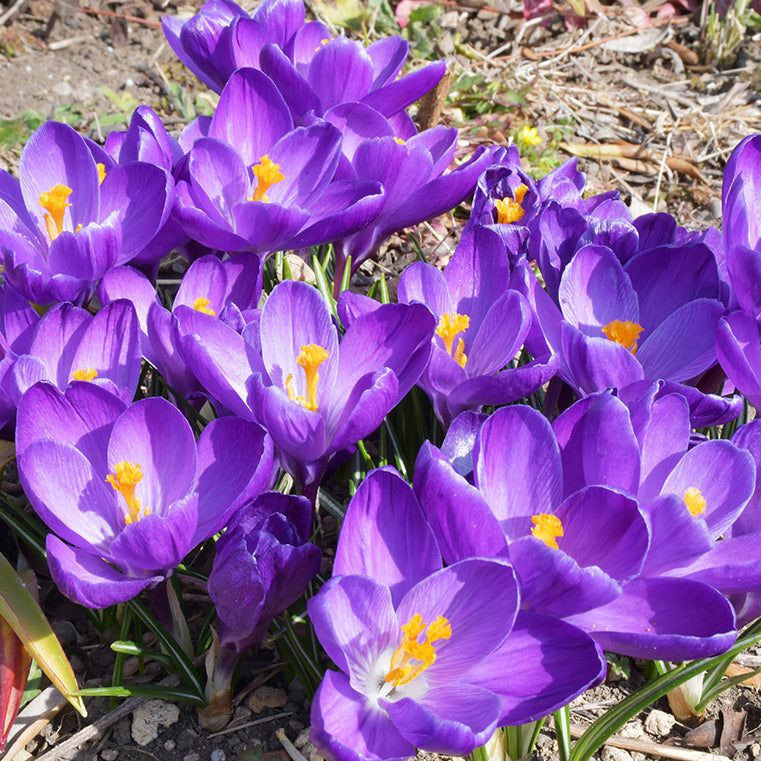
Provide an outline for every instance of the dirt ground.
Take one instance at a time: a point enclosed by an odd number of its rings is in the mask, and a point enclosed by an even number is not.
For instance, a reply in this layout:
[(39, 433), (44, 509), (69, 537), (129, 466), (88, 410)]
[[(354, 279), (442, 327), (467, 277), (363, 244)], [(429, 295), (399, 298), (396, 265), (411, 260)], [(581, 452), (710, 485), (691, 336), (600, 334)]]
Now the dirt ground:
[[(661, 24), (655, 4), (586, 5), (593, 10), (584, 24), (564, 24), (569, 8), (560, 5), (548, 25), (523, 21), (518, 4), (503, 0), (440, 0), (440, 12), (427, 27), (432, 55), (449, 59), (455, 84), (441, 120), (462, 128), (462, 153), (482, 143), (498, 142), (523, 123), (539, 128), (545, 159), (578, 153), (592, 192), (617, 188), (636, 214), (655, 209), (668, 211), (691, 229), (720, 224), (721, 171), (731, 150), (745, 135), (761, 130), (761, 45), (758, 36), (745, 39), (736, 61), (722, 70), (706, 64), (697, 11)], [(23, 133), (40, 118), (64, 118), (98, 141), (112, 128), (121, 128), (134, 104), (150, 104), (174, 131), (214, 101), (194, 85), (165, 42), (159, 24), (163, 12), (190, 16), (202, 3), (178, 6), (168, 0), (82, 0), (78, 7), (69, 0), (8, 0), (0, 10), (0, 167), (15, 172)], [(137, 712), (123, 710), (115, 722), (107, 698), (90, 700), (87, 725), (66, 707), (11, 760), (80, 761), (255, 761), (287, 757), (275, 733), (281, 727), (293, 742), (309, 727), (308, 702), (301, 686), (278, 673), (262, 683), (276, 661), (275, 651), (261, 650), (244, 662), (238, 681), (240, 698), (232, 726), (215, 736), (202, 733), (192, 707), (160, 714), (169, 716), (156, 738), (140, 746), (134, 737)], [(83, 613), (52, 589), (44, 595), (46, 609), (83, 683), (90, 687), (109, 684), (113, 656)], [(602, 761), (631, 761), (668, 756), (689, 729), (677, 723), (664, 735), (646, 713), (619, 733), (620, 741), (601, 751)], [(708, 720), (719, 718), (722, 710), (748, 712), (743, 735), (723, 754), (750, 759), (761, 755), (761, 701), (753, 688), (739, 686), (708, 708)], [(636, 686), (641, 675), (635, 663), (629, 680), (607, 683), (574, 702), (571, 723), (581, 726)], [(557, 748), (547, 727), (539, 737), (537, 758), (557, 759)], [(429, 235), (441, 237), (445, 252), (451, 248), (450, 224), (429, 227)], [(101, 732), (76, 748), (84, 728), (100, 720)], [(642, 742), (660, 745), (660, 752), (642, 752)], [(472, 90), (477, 90), (481, 105), (475, 115)], [(149, 671), (144, 678), (157, 681), (166, 675)], [(400, 258), (391, 250), (385, 265)], [(640, 741), (639, 751), (626, 739)], [(664, 699), (656, 709), (669, 710)]]

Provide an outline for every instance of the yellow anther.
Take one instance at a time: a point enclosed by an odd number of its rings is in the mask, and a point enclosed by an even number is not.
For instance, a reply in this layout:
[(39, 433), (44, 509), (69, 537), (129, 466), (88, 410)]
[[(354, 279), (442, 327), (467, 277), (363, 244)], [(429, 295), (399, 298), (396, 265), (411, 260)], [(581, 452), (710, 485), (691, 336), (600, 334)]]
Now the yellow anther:
[(464, 354), (464, 341), (461, 337), (458, 342), (457, 347), (453, 353), (454, 340), (458, 335), (469, 327), (469, 316), (465, 315), (461, 315), (456, 313), (445, 313), (441, 316), (435, 332), (443, 341), (446, 350), (463, 368), (467, 361), (467, 355)]
[(706, 501), (701, 492), (697, 487), (688, 487), (684, 494), (684, 500), (691, 515), (694, 517), (700, 514), (705, 513), (706, 509)]
[(543, 514), (533, 515), (531, 519), (534, 526), (532, 529), (532, 535), (544, 542), (548, 546), (554, 549), (559, 549), (557, 538), (563, 537), (564, 533), (562, 523), (558, 517), (552, 514)]
[(526, 125), (524, 125), (519, 134), (519, 139), (525, 146), (534, 146), (539, 144), (543, 141), (537, 129)]
[(63, 222), (65, 209), (73, 204), (67, 202), (68, 196), (73, 192), (71, 188), (61, 184), (53, 186), (50, 191), (41, 194), (39, 200), (40, 205), (49, 213), (44, 215), (47, 231), (51, 242), (56, 239), (63, 230)]
[(306, 381), (306, 396), (296, 396), (292, 386), (293, 374), (289, 374), (286, 379), (286, 388), (289, 399), (300, 404), (309, 410), (314, 411), (318, 409), (316, 395), (317, 383), (319, 379), (318, 367), (329, 357), (329, 352), (321, 346), (314, 344), (300, 346), (300, 351), (296, 361), (304, 370)]
[(74, 380), (81, 381), (92, 381), (99, 375), (96, 369), (92, 367), (87, 367), (75, 370), (72, 375)]
[[(396, 687), (407, 684), (436, 661), (437, 656), (433, 643), (440, 640), (449, 639), (451, 635), (451, 627), (449, 621), (442, 616), (437, 616), (435, 620), (429, 625), (423, 622), (422, 616), (418, 613), (413, 616), (407, 624), (400, 626), (404, 635), (401, 643), (392, 656), (389, 670), (385, 677), (385, 682), (392, 684)], [(417, 641), (421, 634), (426, 634), (422, 642)]]
[(203, 297), (197, 297), (193, 302), (193, 309), (208, 315), (215, 315), (215, 310), (210, 308), (209, 309), (210, 299)]
[(643, 327), (632, 321), (614, 320), (601, 328), (604, 335), (610, 340), (620, 344), (635, 354), (637, 349), (637, 341), (641, 332), (643, 331)]
[(495, 206), (497, 210), (497, 222), (500, 224), (510, 224), (519, 221), (524, 216), (525, 212), (522, 206), (523, 199), (528, 191), (528, 186), (524, 184), (520, 184), (513, 192), (514, 199), (506, 198), (495, 201)]
[(314, 49), (316, 53), (318, 51), (330, 41), (329, 38), (325, 38), (320, 41), (320, 45)]
[(400, 138), (395, 136), (393, 139), (396, 143), (403, 146), (406, 145), (406, 141)]
[(140, 499), (135, 497), (135, 487), (142, 480), (143, 474), (139, 464), (126, 461), (120, 461), (114, 465), (114, 474), (108, 474), (105, 480), (112, 485), (115, 490), (123, 495), (129, 513), (124, 517), (127, 525), (140, 520), (142, 511), (143, 517), (151, 513), (151, 507), (142, 508)]
[(252, 165), (252, 171), (258, 182), (253, 195), (246, 200), (255, 201), (269, 202), (266, 192), (272, 185), (283, 180), (284, 176), (280, 171), (279, 165), (272, 161), (268, 155), (263, 155), (258, 164)]
[(97, 167), (99, 179), (99, 184), (102, 184), (106, 176), (106, 169), (104, 163), (97, 163)]

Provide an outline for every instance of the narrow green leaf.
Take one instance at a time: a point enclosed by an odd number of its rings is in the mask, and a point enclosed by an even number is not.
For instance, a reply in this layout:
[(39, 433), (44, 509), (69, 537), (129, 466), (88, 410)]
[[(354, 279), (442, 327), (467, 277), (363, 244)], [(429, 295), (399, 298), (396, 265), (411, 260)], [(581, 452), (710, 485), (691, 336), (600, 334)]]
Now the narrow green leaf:
[(39, 666), (78, 712), (84, 717), (88, 714), (81, 698), (75, 695), (78, 685), (72, 668), (60, 644), (37, 602), (23, 584), (19, 576), (4, 556), (0, 553), (0, 615), (14, 631)]
[(671, 690), (693, 677), (711, 668), (719, 662), (740, 652), (761, 639), (761, 619), (745, 631), (737, 640), (734, 646), (723, 654), (682, 664), (647, 684), (610, 709), (587, 730), (576, 743), (571, 754), (569, 761), (587, 761), (603, 745), (605, 741), (617, 731), (631, 718)]
[(77, 691), (77, 695), (85, 697), (110, 697), (114, 698), (147, 697), (171, 701), (177, 700), (203, 706), (207, 701), (203, 698), (199, 698), (193, 691), (180, 688), (168, 688), (148, 685), (126, 686), (118, 686), (94, 688), (84, 688)]

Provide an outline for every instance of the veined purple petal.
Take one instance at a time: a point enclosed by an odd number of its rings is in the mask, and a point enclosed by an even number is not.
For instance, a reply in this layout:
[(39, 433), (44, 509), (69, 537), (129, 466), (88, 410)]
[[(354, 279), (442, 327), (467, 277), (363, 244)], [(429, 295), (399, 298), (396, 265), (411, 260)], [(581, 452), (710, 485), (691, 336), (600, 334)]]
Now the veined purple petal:
[(418, 454), (415, 469), (415, 492), (437, 539), (444, 561), (448, 563), (474, 556), (507, 558), (507, 544), (499, 523), (479, 490), (472, 486), (447, 462), (439, 451), (426, 441)]
[(501, 712), (501, 699), (490, 690), (468, 684), (455, 684), (430, 689), (418, 700), (404, 698), (398, 701), (380, 700), (379, 705), (386, 709), (395, 727), (404, 738), (423, 750), (457, 756), (465, 756), (486, 742), (494, 732)]
[(531, 408), (519, 405), (500, 409), (486, 421), (477, 440), (474, 455), (476, 465), (474, 473), (476, 484), (501, 524), (508, 539), (528, 534), (531, 525), (530, 516), (540, 513), (551, 513), (559, 502), (562, 494), (562, 475), (560, 454), (556, 440), (548, 421), (539, 413)]
[(370, 91), (374, 74), (372, 60), (360, 43), (339, 36), (317, 50), (309, 67), (308, 82), (318, 94), (323, 110), (340, 103), (359, 100)]
[(399, 733), (386, 712), (370, 704), (366, 697), (352, 689), (348, 678), (342, 673), (328, 670), (313, 700), (311, 712), (311, 738), (317, 747), (327, 750), (337, 761), (401, 761), (415, 755), (415, 747)]
[(716, 331), (716, 351), (719, 362), (731, 381), (749, 400), (757, 408), (761, 407), (761, 337), (755, 319), (743, 311), (738, 310), (720, 319)]
[(352, 686), (359, 691), (373, 677), (377, 677), (377, 658), (388, 649), (394, 650), (401, 640), (402, 632), (392, 604), (390, 591), (385, 585), (365, 576), (352, 575), (341, 577), (333, 577), (321, 588), (320, 593), (308, 600), (308, 612), (316, 633), (326, 653), (337, 666), (350, 675)]
[(624, 586), (622, 595), (611, 603), (583, 614), (570, 617), (569, 621), (586, 630), (606, 649), (620, 654), (647, 659), (682, 660), (704, 657), (722, 652), (732, 645), (736, 637), (734, 614), (727, 600), (713, 588), (687, 579), (660, 578), (656, 579), (635, 579)]
[(587, 485), (595, 484), (617, 488), (636, 494), (638, 489), (640, 472), (639, 449), (627, 408), (618, 398), (606, 391), (578, 401), (556, 419), (552, 426), (560, 447), (563, 473), (564, 494), (568, 495)]
[(178, 409), (162, 398), (148, 398), (131, 405), (115, 423), (112, 431), (108, 449), (108, 459), (110, 468), (123, 461), (137, 464), (142, 468), (143, 479), (136, 485), (135, 493), (144, 507), (149, 505), (154, 513), (163, 514), (163, 509), (186, 496), (193, 486), (196, 472), (196, 442), (192, 431), (187, 421)]
[(66, 544), (51, 533), (47, 535), (46, 542), (47, 554), (51, 575), (62, 593), (79, 604), (94, 609), (102, 609), (134, 598), (145, 588), (160, 581), (164, 576), (148, 576), (137, 579), (133, 577), (123, 575), (104, 560), (83, 550), (76, 549)]
[(521, 611), (510, 634), (501, 646), (467, 674), (466, 680), (490, 689), (502, 698), (502, 711), (499, 726), (525, 724), (547, 715), (567, 704), (577, 696), (603, 679), (607, 668), (604, 656), (588, 634), (558, 618), (530, 611)]
[(371, 472), (360, 485), (350, 504), (341, 528), (333, 569), (333, 575), (365, 574), (389, 586), (395, 605), (417, 581), (441, 568), (442, 562), (437, 543), (411, 488), (393, 469), (379, 469)]
[(457, 311), (442, 271), (424, 262), (414, 262), (405, 268), (400, 277), (397, 292), (399, 303), (405, 303), (420, 302), (426, 305), (438, 318), (445, 313)]
[(281, 137), (293, 129), (293, 123), (287, 106), (271, 79), (256, 69), (244, 68), (237, 71), (231, 76), (221, 96), (210, 126), (209, 135), (225, 142), (237, 150), (247, 166), (259, 162)]
[(383, 114), (388, 117), (402, 111), (429, 91), (441, 80), (446, 71), (446, 65), (444, 61), (435, 61), (397, 80), (371, 92), (363, 98), (362, 102), (373, 107)]
[(49, 527), (66, 541), (78, 547), (106, 554), (111, 539), (119, 526), (119, 517), (112, 488), (94, 472), (90, 463), (82, 453), (71, 445), (48, 439), (31, 441), (19, 459), (19, 475), (25, 492), (36, 512)]
[(600, 486), (587, 486), (569, 497), (555, 510), (555, 515), (561, 520), (564, 532), (557, 542), (561, 550), (571, 556), (583, 567), (596, 566), (621, 583), (627, 582), (637, 574), (642, 567), (649, 544), (649, 533), (647, 524), (635, 499), (621, 492)]

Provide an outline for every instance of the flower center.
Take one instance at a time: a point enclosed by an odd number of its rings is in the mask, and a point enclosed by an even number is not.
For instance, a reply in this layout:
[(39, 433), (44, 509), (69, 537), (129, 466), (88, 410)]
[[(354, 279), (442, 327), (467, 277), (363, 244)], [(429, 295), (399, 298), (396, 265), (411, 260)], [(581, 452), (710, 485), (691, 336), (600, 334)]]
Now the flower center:
[(267, 154), (261, 157), (259, 164), (252, 165), (252, 171), (258, 182), (253, 195), (246, 200), (255, 201), (269, 202), (269, 198), (266, 195), (267, 190), (274, 184), (283, 180), (284, 176), (280, 171), (279, 165), (272, 161)]
[(563, 524), (555, 514), (543, 514), (533, 515), (531, 519), (534, 526), (532, 529), (532, 535), (544, 542), (548, 546), (554, 549), (560, 549), (556, 540), (564, 535)]
[(614, 320), (601, 328), (604, 335), (610, 340), (620, 344), (635, 354), (637, 349), (637, 341), (640, 334), (643, 330), (642, 326), (632, 321)]
[(700, 514), (705, 513), (707, 503), (700, 490), (696, 487), (688, 487), (684, 494), (684, 500), (691, 515), (695, 517)]
[(513, 190), (514, 199), (506, 198), (495, 201), (495, 206), (497, 210), (497, 220), (499, 224), (510, 224), (518, 221), (524, 216), (525, 212), (522, 206), (523, 200), (528, 190), (528, 185), (522, 184)]
[(99, 375), (96, 369), (92, 367), (87, 367), (75, 370), (72, 375), (74, 380), (81, 381), (92, 381)]
[(458, 335), (469, 327), (469, 316), (456, 313), (444, 313), (441, 317), (435, 333), (443, 340), (447, 353), (451, 355), (463, 368), (467, 361), (467, 355), (464, 354), (464, 340), (459, 338), (456, 348), (453, 353), (454, 340)]
[[(391, 660), (391, 666), (385, 677), (385, 682), (392, 684), (396, 687), (407, 684), (436, 661), (437, 656), (433, 643), (439, 640), (451, 638), (451, 627), (448, 620), (442, 616), (437, 616), (435, 620), (429, 624), (424, 623), (420, 614), (415, 614), (407, 624), (400, 626), (404, 635), (401, 644), (394, 653)], [(421, 634), (425, 635), (423, 641), (418, 641)]]
[(210, 299), (203, 297), (197, 297), (193, 302), (193, 309), (208, 315), (215, 315), (215, 310), (209, 307)]
[(128, 513), (125, 517), (126, 526), (143, 518), (151, 513), (151, 507), (142, 508), (140, 499), (135, 497), (135, 487), (142, 479), (143, 475), (139, 464), (126, 461), (119, 461), (114, 467), (114, 473), (106, 476), (106, 482), (110, 483), (116, 491), (122, 494), (127, 505)]
[(319, 378), (318, 367), (329, 357), (329, 352), (319, 344), (302, 345), (296, 361), (304, 370), (306, 378), (306, 396), (296, 396), (292, 386), (293, 374), (289, 374), (286, 379), (286, 389), (290, 400), (300, 404), (310, 411), (314, 411), (318, 409), (316, 398), (316, 389)]
[(47, 232), (52, 243), (63, 230), (63, 222), (65, 209), (73, 204), (67, 202), (68, 196), (73, 192), (71, 188), (61, 184), (53, 186), (50, 191), (41, 193), (39, 200), (40, 205), (48, 212), (44, 216)]

